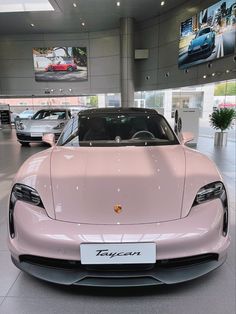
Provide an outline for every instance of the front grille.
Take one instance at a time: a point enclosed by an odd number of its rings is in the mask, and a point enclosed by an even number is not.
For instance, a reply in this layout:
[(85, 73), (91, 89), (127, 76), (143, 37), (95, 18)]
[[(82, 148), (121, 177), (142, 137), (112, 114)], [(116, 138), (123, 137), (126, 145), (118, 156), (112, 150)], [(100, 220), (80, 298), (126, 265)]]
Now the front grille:
[(47, 258), (38, 256), (28, 255), (21, 255), (19, 258), (20, 262), (25, 262), (36, 265), (41, 266), (57, 268), (68, 269), (78, 269), (80, 266), (81, 268), (81, 263), (78, 261), (65, 260), (59, 259)]
[(17, 133), (17, 136), (18, 140), (27, 141), (42, 141), (42, 137), (32, 137), (29, 135), (21, 133)]
[(150, 270), (154, 268), (175, 268), (180, 267), (191, 266), (202, 263), (218, 260), (218, 254), (210, 253), (212, 254), (205, 254), (187, 257), (171, 259), (159, 260), (154, 264), (133, 264), (111, 265), (81, 265), (80, 261), (76, 261), (57, 259), (28, 255), (21, 255), (19, 258), (20, 262), (24, 262), (40, 266), (64, 269), (74, 269), (86, 271), (100, 272), (118, 271), (122, 272), (123, 271), (129, 272), (138, 271), (146, 271)]
[[(42, 141), (42, 137), (32, 137), (28, 134), (21, 133), (17, 133), (17, 136), (18, 140), (23, 141), (34, 141), (32, 142), (36, 141), (37, 143), (37, 141), (41, 142)], [(57, 141), (60, 135), (60, 133), (55, 133), (55, 141)]]
[(110, 272), (115, 272), (113, 271), (120, 272), (124, 272), (122, 271), (130, 272), (145, 271), (153, 269), (155, 266), (155, 264), (112, 264), (108, 264), (104, 265), (82, 265), (84, 269), (88, 270), (89, 271), (95, 271), (99, 272), (100, 271), (105, 272), (103, 271)]
[(195, 256), (185, 257), (183, 258), (169, 259), (157, 261), (157, 264), (161, 267), (182, 267), (194, 265), (206, 262), (213, 261), (217, 261), (218, 259), (218, 254), (210, 253), (212, 254), (204, 254)]

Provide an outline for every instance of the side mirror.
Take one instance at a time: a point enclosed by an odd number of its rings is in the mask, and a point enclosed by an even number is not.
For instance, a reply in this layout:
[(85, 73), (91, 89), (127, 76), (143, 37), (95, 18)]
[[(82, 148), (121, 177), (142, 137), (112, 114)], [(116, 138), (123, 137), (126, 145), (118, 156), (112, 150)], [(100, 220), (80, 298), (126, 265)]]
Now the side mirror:
[(44, 134), (42, 138), (42, 140), (43, 142), (48, 144), (53, 147), (54, 145), (55, 147), (55, 135), (52, 133), (48, 133), (50, 134)]
[(181, 144), (184, 145), (189, 142), (193, 140), (194, 138), (194, 136), (192, 132), (183, 132), (181, 135), (182, 139), (181, 140)]

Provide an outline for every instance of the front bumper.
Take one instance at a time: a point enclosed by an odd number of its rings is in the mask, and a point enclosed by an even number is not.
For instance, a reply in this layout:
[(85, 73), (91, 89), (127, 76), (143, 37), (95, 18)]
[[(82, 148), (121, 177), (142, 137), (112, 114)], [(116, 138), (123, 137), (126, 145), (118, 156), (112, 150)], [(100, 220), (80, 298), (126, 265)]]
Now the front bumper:
[[(17, 140), (21, 142), (28, 143), (41, 143), (42, 141), (42, 136), (32, 136), (31, 133), (27, 132), (18, 132), (16, 133), (17, 137)], [(55, 140), (57, 141), (61, 133), (54, 133), (55, 135)], [(43, 131), (42, 134), (44, 134), (44, 133)], [(47, 133), (51, 133), (50, 132), (48, 132)], [(45, 131), (45, 135), (46, 133)], [(52, 131), (51, 134), (52, 133), (53, 133)]]
[(211, 46), (210, 44), (209, 44), (205, 44), (207, 45), (203, 45), (198, 48), (199, 49), (193, 49), (195, 48), (188, 50), (188, 55), (191, 56), (203, 55), (208, 53), (211, 52), (213, 46), (214, 48), (214, 45)]
[(79, 262), (74, 263), (70, 261), (50, 259), (41, 258), (33, 256), (21, 256), (19, 261), (12, 258), (13, 263), (20, 269), (40, 279), (50, 282), (67, 285), (92, 286), (115, 287), (150, 286), (164, 284), (173, 284), (188, 281), (199, 277), (215, 269), (224, 263), (226, 255), (219, 259), (217, 254), (206, 254), (202, 255), (186, 258), (159, 261), (155, 264), (151, 265), (147, 264), (141, 265), (118, 265), (121, 267), (116, 267), (109, 265), (98, 265), (102, 267), (95, 265), (90, 265), (86, 267)]
[[(155, 285), (163, 283), (170, 284), (186, 281), (199, 277), (218, 267), (225, 261), (229, 242), (229, 236), (223, 236), (223, 208), (219, 199), (194, 207), (187, 217), (178, 220), (159, 223), (131, 225), (92, 225), (71, 223), (50, 219), (43, 209), (18, 201), (15, 206), (14, 215), (15, 238), (9, 238), (9, 246), (13, 261), (18, 268), (36, 277), (52, 282), (69, 285), (73, 284), (91, 286), (132, 286)], [(80, 243), (120, 243), (124, 242), (156, 242), (157, 258), (156, 264), (148, 265), (137, 265), (130, 268), (126, 265), (112, 266), (108, 265), (104, 268), (90, 267), (80, 264)]]

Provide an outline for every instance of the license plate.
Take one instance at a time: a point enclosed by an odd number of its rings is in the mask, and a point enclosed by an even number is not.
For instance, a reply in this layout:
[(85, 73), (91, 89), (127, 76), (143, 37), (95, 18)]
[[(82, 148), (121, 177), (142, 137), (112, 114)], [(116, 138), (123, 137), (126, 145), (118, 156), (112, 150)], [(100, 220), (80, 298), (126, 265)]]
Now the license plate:
[(202, 47), (201, 46), (197, 46), (192, 49), (194, 50), (198, 50)]
[(86, 243), (80, 245), (81, 264), (136, 264), (156, 263), (156, 243), (111, 243), (107, 244), (103, 243), (99, 244), (84, 244)]
[(42, 137), (42, 133), (31, 133), (31, 137)]

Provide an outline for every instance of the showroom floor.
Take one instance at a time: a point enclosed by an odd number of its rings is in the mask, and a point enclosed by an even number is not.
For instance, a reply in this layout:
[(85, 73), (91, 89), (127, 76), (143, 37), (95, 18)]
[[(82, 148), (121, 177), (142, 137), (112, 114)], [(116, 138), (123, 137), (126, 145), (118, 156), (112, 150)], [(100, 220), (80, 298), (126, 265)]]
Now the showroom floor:
[(214, 148), (212, 138), (202, 136), (199, 141), (198, 149), (216, 162), (224, 177), (228, 186), (231, 203), (231, 233), (232, 241), (226, 263), (220, 268), (206, 276), (187, 283), (170, 286), (158, 286), (154, 288), (118, 289), (92, 289), (88, 288), (59, 286), (40, 281), (20, 272), (12, 265), (6, 242), (7, 208), (8, 196), (12, 178), (23, 161), (31, 155), (47, 147), (34, 144), (30, 147), (21, 147), (16, 141), (13, 130), (0, 130), (0, 314), (34, 314), (87, 313), (91, 314), (96, 313), (135, 313), (188, 314), (230, 314), (235, 313), (235, 142), (230, 141), (226, 148)]

